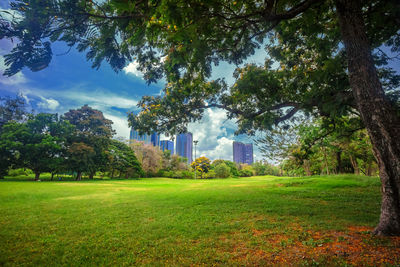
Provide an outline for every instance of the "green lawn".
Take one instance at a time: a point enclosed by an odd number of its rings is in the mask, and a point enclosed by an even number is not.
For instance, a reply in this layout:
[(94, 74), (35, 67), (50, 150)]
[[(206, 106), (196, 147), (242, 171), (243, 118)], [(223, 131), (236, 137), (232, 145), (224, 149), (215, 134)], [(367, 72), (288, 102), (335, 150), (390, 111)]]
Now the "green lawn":
[(378, 222), (380, 202), (379, 181), (376, 177), (339, 176), (297, 178), (259, 177), (206, 180), (183, 180), (160, 178), (153, 178), (137, 180), (121, 180), (48, 182), (0, 181), (0, 265), (39, 265), (43, 266), (62, 265), (180, 265), (267, 265), (274, 262), (283, 262), (291, 257), (299, 264), (313, 264), (322, 263), (339, 264), (352, 260), (346, 255), (309, 255), (298, 258), (292, 253), (283, 260), (278, 258), (300, 245), (309, 250), (326, 246), (337, 241), (352, 241), (348, 237), (361, 236), (366, 245), (397, 251), (392, 239), (375, 239), (365, 230), (354, 233), (348, 229), (371, 229)]

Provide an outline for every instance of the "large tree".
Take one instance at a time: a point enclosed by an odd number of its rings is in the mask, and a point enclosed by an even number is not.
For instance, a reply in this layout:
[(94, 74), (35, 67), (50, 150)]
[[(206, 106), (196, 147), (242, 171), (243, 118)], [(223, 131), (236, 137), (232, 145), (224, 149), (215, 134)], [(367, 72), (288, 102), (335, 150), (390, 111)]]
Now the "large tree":
[(63, 162), (66, 155), (66, 144), (68, 136), (73, 132), (73, 126), (66, 121), (62, 120), (55, 114), (40, 113), (36, 115), (31, 115), (29, 119), (25, 122), (18, 122), (12, 121), (4, 125), (3, 130), (1, 133), (0, 147), (9, 153), (13, 160), (15, 166), (32, 169), (35, 174), (35, 180), (39, 180), (41, 172), (53, 172)]
[(69, 148), (70, 157), (69, 162), (71, 166), (77, 173), (77, 180), (81, 179), (82, 172), (86, 172), (89, 174), (89, 178), (92, 179), (96, 171), (101, 170), (107, 163), (107, 158), (106, 151), (115, 132), (112, 128), (112, 121), (105, 118), (102, 112), (92, 108), (87, 105), (85, 105), (80, 108), (75, 110), (70, 110), (64, 114), (64, 119), (68, 121), (75, 126), (75, 132), (68, 142), (71, 144)]
[[(20, 122), (27, 118), (28, 114), (26, 110), (26, 104), (24, 99), (21, 95), (17, 95), (15, 98), (9, 97), (0, 97), (0, 136), (3, 131), (3, 127), (8, 123), (13, 121), (16, 122)], [(0, 179), (4, 178), (4, 176), (8, 174), (8, 170), (15, 162), (15, 155), (12, 150), (9, 149), (5, 142), (0, 142)], [(4, 141), (4, 137), (0, 139)]]
[(135, 155), (134, 151), (126, 144), (117, 140), (111, 140), (110, 145), (107, 151), (108, 157), (109, 158), (108, 163), (108, 167), (111, 173), (111, 178), (113, 178), (115, 170), (119, 171), (119, 176), (121, 179), (124, 175), (126, 178), (142, 176), (143, 175), (143, 171), (139, 162)]
[[(386, 44), (395, 52), (399, 51), (400, 3), (396, 0), (284, 0), (244, 1), (216, 0), (202, 1), (194, 0), (124, 1), (120, 0), (100, 1), (72, 0), (19, 0), (11, 3), (13, 9), (19, 13), (12, 22), (4, 18), (0, 22), (0, 38), (16, 38), (20, 41), (5, 59), (9, 67), (5, 74), (13, 75), (26, 66), (35, 71), (45, 68), (52, 59), (51, 42), (64, 41), (71, 46), (76, 45), (79, 51), (87, 50), (87, 57), (97, 69), (103, 60), (108, 61), (115, 70), (121, 70), (129, 61), (137, 60), (148, 81), (152, 82), (165, 75), (168, 82), (162, 97), (145, 97), (140, 103), (144, 110), (137, 116), (131, 115), (131, 124), (145, 132), (156, 130), (173, 133), (184, 131), (188, 122), (200, 119), (205, 109), (217, 107), (226, 109), (229, 117), (238, 119), (239, 131), (251, 133), (291, 119), (300, 111), (320, 116), (340, 116), (355, 110), (359, 113), (369, 134), (379, 166), (382, 185), (382, 205), (380, 221), (374, 233), (384, 235), (400, 234), (400, 128), (399, 107), (390, 93), (394, 79), (390, 71), (377, 70), (377, 66), (389, 58), (382, 53), (373, 55), (375, 50)], [(250, 66), (237, 70), (235, 76), (239, 82), (229, 88), (223, 80), (209, 81), (213, 65), (224, 60), (238, 65), (267, 41), (266, 37), (271, 38), (269, 50), (272, 59), (281, 64), (278, 69), (272, 68), (272, 62), (268, 60), (264, 66)]]

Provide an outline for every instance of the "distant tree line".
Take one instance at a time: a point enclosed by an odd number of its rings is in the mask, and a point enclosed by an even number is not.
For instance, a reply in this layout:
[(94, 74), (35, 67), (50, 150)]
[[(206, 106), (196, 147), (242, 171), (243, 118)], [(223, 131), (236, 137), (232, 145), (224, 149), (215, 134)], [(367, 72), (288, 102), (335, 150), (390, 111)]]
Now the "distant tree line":
[(135, 177), (143, 175), (141, 166), (132, 150), (125, 144), (112, 138), (115, 132), (112, 128), (112, 121), (106, 119), (101, 111), (93, 109), (87, 105), (75, 110), (71, 110), (62, 115), (46, 113), (33, 114), (26, 111), (26, 105), (22, 95), (14, 98), (6, 97), (0, 98), (0, 178), (4, 177), (10, 169), (25, 168), (31, 169), (35, 175), (35, 180), (39, 180), (41, 174), (45, 172), (51, 173), (51, 178), (58, 173), (73, 173), (76, 180), (81, 180), (84, 173), (92, 180), (97, 171), (116, 173), (121, 177)]
[(305, 120), (290, 129), (280, 128), (276, 128), (266, 133), (265, 137), (257, 141), (265, 157), (272, 159), (279, 159), (282, 161), (280, 166), (283, 174), (291, 176), (314, 175), (325, 175), (347, 173), (370, 175), (378, 175), (378, 166), (373, 153), (371, 141), (363, 124), (358, 116), (344, 116), (333, 120), (327, 119), (309, 120)]

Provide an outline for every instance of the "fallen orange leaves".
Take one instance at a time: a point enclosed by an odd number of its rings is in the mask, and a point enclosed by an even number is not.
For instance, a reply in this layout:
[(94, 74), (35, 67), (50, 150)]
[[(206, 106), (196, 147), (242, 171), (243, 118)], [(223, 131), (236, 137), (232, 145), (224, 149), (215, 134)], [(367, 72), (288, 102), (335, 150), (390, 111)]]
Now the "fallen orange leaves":
[(364, 266), (377, 266), (396, 265), (400, 264), (400, 237), (376, 237), (371, 234), (372, 228), (352, 226), (346, 231), (300, 231), (297, 238), (283, 234), (268, 234), (264, 231), (253, 229), (252, 233), (254, 237), (265, 239), (271, 248), (267, 250), (255, 249), (251, 249), (243, 243), (237, 243), (232, 249), (231, 254), (237, 262), (253, 265), (264, 265), (265, 263), (285, 266), (289, 265), (294, 266), (303, 264), (307, 262), (318, 262), (325, 266), (343, 265)]

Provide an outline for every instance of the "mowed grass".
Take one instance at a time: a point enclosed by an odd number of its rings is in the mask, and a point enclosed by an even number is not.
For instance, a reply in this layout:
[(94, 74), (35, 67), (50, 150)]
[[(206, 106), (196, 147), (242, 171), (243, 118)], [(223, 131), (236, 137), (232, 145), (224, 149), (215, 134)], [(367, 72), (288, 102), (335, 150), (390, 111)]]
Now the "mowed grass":
[[(397, 252), (393, 239), (375, 240), (368, 232), (378, 222), (380, 205), (380, 183), (378, 177), (340, 176), (293, 178), (264, 176), (260, 177), (202, 180), (183, 180), (160, 178), (128, 180), (48, 182), (6, 181), (0, 182), (0, 265), (30, 265), (34, 266), (75, 265), (113, 265), (117, 266), (140, 265), (254, 265), (265, 265), (278, 262), (283, 263), (291, 257), (297, 265), (319, 263), (340, 264), (348, 261), (348, 254), (326, 255), (293, 253), (282, 259), (278, 257), (300, 244), (308, 248), (323, 247), (328, 243), (336, 241), (349, 241), (350, 229), (368, 229), (358, 232), (367, 245), (384, 247)], [(320, 233), (330, 233), (329, 238)]]

